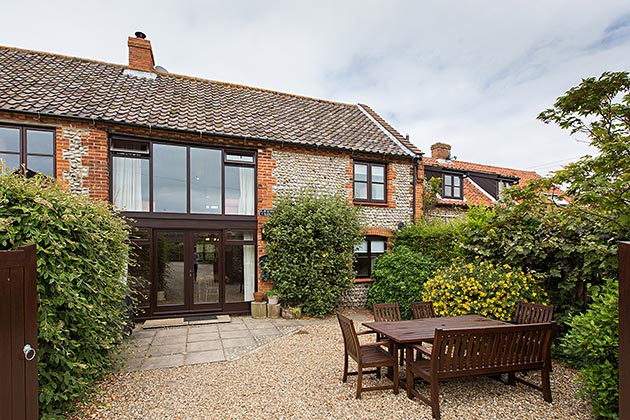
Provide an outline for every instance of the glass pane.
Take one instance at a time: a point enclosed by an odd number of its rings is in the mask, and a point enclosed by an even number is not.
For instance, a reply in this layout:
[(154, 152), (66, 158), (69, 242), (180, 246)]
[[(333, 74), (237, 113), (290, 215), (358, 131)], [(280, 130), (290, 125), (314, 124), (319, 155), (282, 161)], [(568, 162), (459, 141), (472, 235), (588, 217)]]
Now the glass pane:
[(252, 232), (237, 232), (229, 231), (227, 237), (228, 240), (248, 241), (254, 239), (254, 233)]
[(2, 168), (4, 173), (10, 173), (14, 171), (20, 167), (20, 159), (19, 154), (14, 154), (0, 153), (0, 161), (2, 164)]
[(354, 267), (354, 269), (357, 273), (357, 277), (369, 277), (370, 275), (370, 260), (369, 258), (365, 256), (366, 257), (358, 257), (355, 262)]
[(255, 253), (255, 245), (227, 245), (225, 248), (226, 271), (225, 282), (225, 298), (226, 302), (240, 302), (253, 300), (253, 296), (255, 281), (255, 272), (256, 268)]
[(145, 308), (149, 306), (150, 282), (150, 252), (151, 250), (149, 240), (148, 231), (144, 229), (134, 229), (130, 237), (132, 247), (132, 251), (136, 256), (136, 263), (129, 265), (128, 269), (129, 275), (132, 281), (132, 287), (136, 290), (140, 308)]
[(444, 178), (444, 185), (447, 186), (451, 186), (453, 181), (453, 177), (450, 175), (445, 175)]
[(20, 129), (14, 128), (0, 127), (0, 151), (5, 152), (20, 152)]
[(354, 185), (354, 199), (367, 199), (367, 183), (355, 182)]
[(217, 303), (219, 300), (219, 267), (218, 258), (219, 236), (217, 233), (202, 232), (193, 233), (194, 252), (193, 261), (194, 302), (195, 303)]
[(385, 175), (384, 166), (376, 165), (372, 165), (371, 170), (372, 168), (372, 182), (383, 183), (385, 182)]
[(368, 248), (367, 241), (364, 241), (357, 245), (355, 245), (354, 252), (357, 253), (366, 253), (368, 252)]
[(43, 154), (54, 155), (54, 137), (52, 132), (46, 131), (26, 130), (27, 148), (27, 153), (32, 154)]
[(453, 185), (456, 186), (460, 186), (461, 184), (461, 178), (458, 176), (454, 176), (453, 179)]
[(252, 155), (229, 154), (228, 154), (226, 156), (226, 160), (234, 162), (242, 162), (253, 163), (254, 159)]
[(54, 171), (53, 164), (54, 166), (54, 161), (52, 156), (33, 156), (29, 155), (27, 158), (26, 168), (31, 170), (35, 172), (50, 176), (52, 176)]
[(117, 139), (112, 141), (112, 150), (126, 151), (138, 153), (149, 154), (149, 144), (146, 142), (141, 142), (126, 140)]
[(354, 166), (354, 180), (356, 181), (360, 181), (367, 182), (367, 165), (365, 164), (359, 164), (355, 163)]
[(379, 240), (372, 240), (371, 243), (371, 253), (384, 253), (385, 251), (385, 241)]
[(225, 214), (254, 215), (254, 168), (250, 167), (238, 167), (225, 165)]
[(187, 193), (186, 176), (187, 172), (186, 163), (186, 147), (155, 144), (153, 147), (153, 181), (154, 203), (153, 210), (157, 212), (170, 212), (185, 213), (187, 209)]
[(190, 177), (190, 187), (191, 213), (217, 214), (221, 214), (222, 211), (221, 206), (221, 151), (217, 150), (194, 148), (190, 148), (190, 164), (191, 168)]
[(375, 200), (384, 200), (385, 198), (385, 191), (384, 184), (372, 184), (372, 199)]
[(184, 235), (180, 232), (157, 232), (157, 306), (174, 305), (180, 305), (184, 303), (184, 280), (185, 276), (184, 265)]
[(452, 196), (455, 198), (457, 198), (461, 197), (461, 188), (459, 187), (453, 187), (453, 192)]
[(113, 159), (112, 190), (114, 207), (121, 210), (134, 211), (149, 211), (149, 159), (143, 159), (114, 156)]

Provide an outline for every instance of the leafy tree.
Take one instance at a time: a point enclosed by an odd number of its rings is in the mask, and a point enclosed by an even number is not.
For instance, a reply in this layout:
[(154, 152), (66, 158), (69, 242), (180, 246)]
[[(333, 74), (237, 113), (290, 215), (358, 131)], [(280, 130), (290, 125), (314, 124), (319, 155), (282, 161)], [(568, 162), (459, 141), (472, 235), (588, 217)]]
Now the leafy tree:
[(400, 246), (406, 246), (430, 258), (439, 264), (448, 265), (450, 261), (460, 256), (461, 252), (457, 242), (461, 229), (461, 222), (459, 219), (451, 222), (446, 222), (439, 219), (430, 220), (426, 219), (422, 219), (418, 223), (407, 225), (401, 230), (396, 233), (393, 243), (393, 248), (395, 249)]
[(273, 282), (273, 287), (279, 292), (281, 301), (293, 306), (300, 305), (305, 314), (311, 316), (324, 316), (332, 311), (341, 294), (352, 284), (355, 274), (352, 268), (354, 257), (354, 247), (363, 239), (359, 219), (359, 208), (348, 206), (341, 195), (324, 195), (316, 196), (312, 190), (306, 190), (295, 197), (285, 196), (279, 198), (274, 205), (274, 212), (264, 226), (264, 236), (268, 258), (264, 268), (265, 275)]

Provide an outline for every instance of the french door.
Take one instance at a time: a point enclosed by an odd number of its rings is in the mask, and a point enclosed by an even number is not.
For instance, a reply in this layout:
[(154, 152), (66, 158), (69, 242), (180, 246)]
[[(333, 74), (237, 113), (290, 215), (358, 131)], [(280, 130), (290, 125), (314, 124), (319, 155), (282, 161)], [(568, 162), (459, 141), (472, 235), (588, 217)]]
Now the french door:
[(203, 310), (222, 310), (222, 304), (225, 300), (225, 283), (223, 261), (223, 244), (221, 231), (154, 230), (154, 247), (155, 311), (157, 313)]

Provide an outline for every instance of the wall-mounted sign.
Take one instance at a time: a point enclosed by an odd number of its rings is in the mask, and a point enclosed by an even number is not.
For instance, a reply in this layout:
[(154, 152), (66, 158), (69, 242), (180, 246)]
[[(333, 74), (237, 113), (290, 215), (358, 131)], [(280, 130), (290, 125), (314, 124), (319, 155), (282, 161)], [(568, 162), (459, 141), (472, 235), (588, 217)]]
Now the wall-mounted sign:
[(272, 209), (262, 209), (260, 210), (259, 211), (259, 215), (263, 217), (267, 217), (272, 215), (274, 212), (274, 210)]

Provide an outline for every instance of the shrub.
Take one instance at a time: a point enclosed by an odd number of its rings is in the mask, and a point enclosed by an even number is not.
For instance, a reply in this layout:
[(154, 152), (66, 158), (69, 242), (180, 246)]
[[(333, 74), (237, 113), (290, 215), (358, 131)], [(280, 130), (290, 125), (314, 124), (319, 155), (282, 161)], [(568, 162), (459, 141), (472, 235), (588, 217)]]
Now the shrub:
[(506, 264), (498, 265), (476, 258), (473, 263), (455, 262), (449, 267), (438, 271), (436, 275), (424, 284), (425, 290), (422, 296), (424, 300), (432, 301), (437, 315), (442, 316), (452, 316), (470, 314), (476, 314), (502, 320), (512, 320), (513, 314), (516, 302), (520, 300), (531, 302), (545, 303), (546, 294), (532, 275), (526, 274), (519, 268), (513, 268)]
[(355, 274), (351, 268), (354, 257), (354, 246), (362, 240), (361, 228), (359, 222), (358, 208), (347, 206), (344, 199), (339, 195), (327, 195), (317, 196), (311, 191), (306, 190), (293, 198), (288, 196), (280, 197), (274, 205), (274, 212), (269, 218), (264, 227), (264, 237), (268, 259), (264, 266), (265, 275), (271, 280), (275, 289), (279, 292), (282, 302), (293, 306), (300, 305), (307, 316), (321, 316), (329, 314), (333, 309), (341, 294), (352, 284)]
[(374, 266), (373, 273), (374, 282), (369, 289), (367, 302), (370, 307), (375, 303), (390, 303), (399, 302), (402, 319), (408, 319), (412, 318), (411, 302), (420, 300), (424, 284), (427, 278), (431, 276), (437, 267), (436, 263), (430, 258), (405, 246), (399, 246), (392, 251), (379, 257)]
[(0, 175), (0, 244), (3, 249), (12, 249), (31, 243), (37, 244), (39, 357), (40, 414), (42, 418), (57, 418), (71, 406), (73, 401), (90, 391), (94, 381), (102, 376), (111, 366), (110, 352), (121, 339), (127, 318), (124, 302), (129, 290), (123, 279), (127, 265), (128, 245), (124, 242), (128, 232), (126, 221), (115, 216), (106, 203), (75, 195), (62, 188), (55, 182), (39, 176), (28, 180), (20, 175)]
[(601, 287), (593, 287), (592, 294), (594, 300), (586, 312), (573, 316), (568, 323), (570, 329), (568, 333), (562, 340), (560, 346), (564, 355), (571, 363), (575, 367), (579, 368), (582, 375), (582, 380), (585, 386), (583, 392), (591, 399), (593, 414), (597, 419), (618, 419), (619, 380), (618, 376), (619, 358), (619, 338), (618, 327), (619, 307), (618, 282), (610, 280)]
[(458, 220), (447, 222), (437, 219), (433, 220), (422, 220), (415, 224), (411, 225), (407, 225), (401, 230), (397, 232), (393, 242), (393, 248), (400, 246), (405, 246), (432, 259), (437, 262), (444, 265), (448, 264), (454, 259), (460, 256), (460, 250), (457, 239), (460, 235), (462, 223)]

